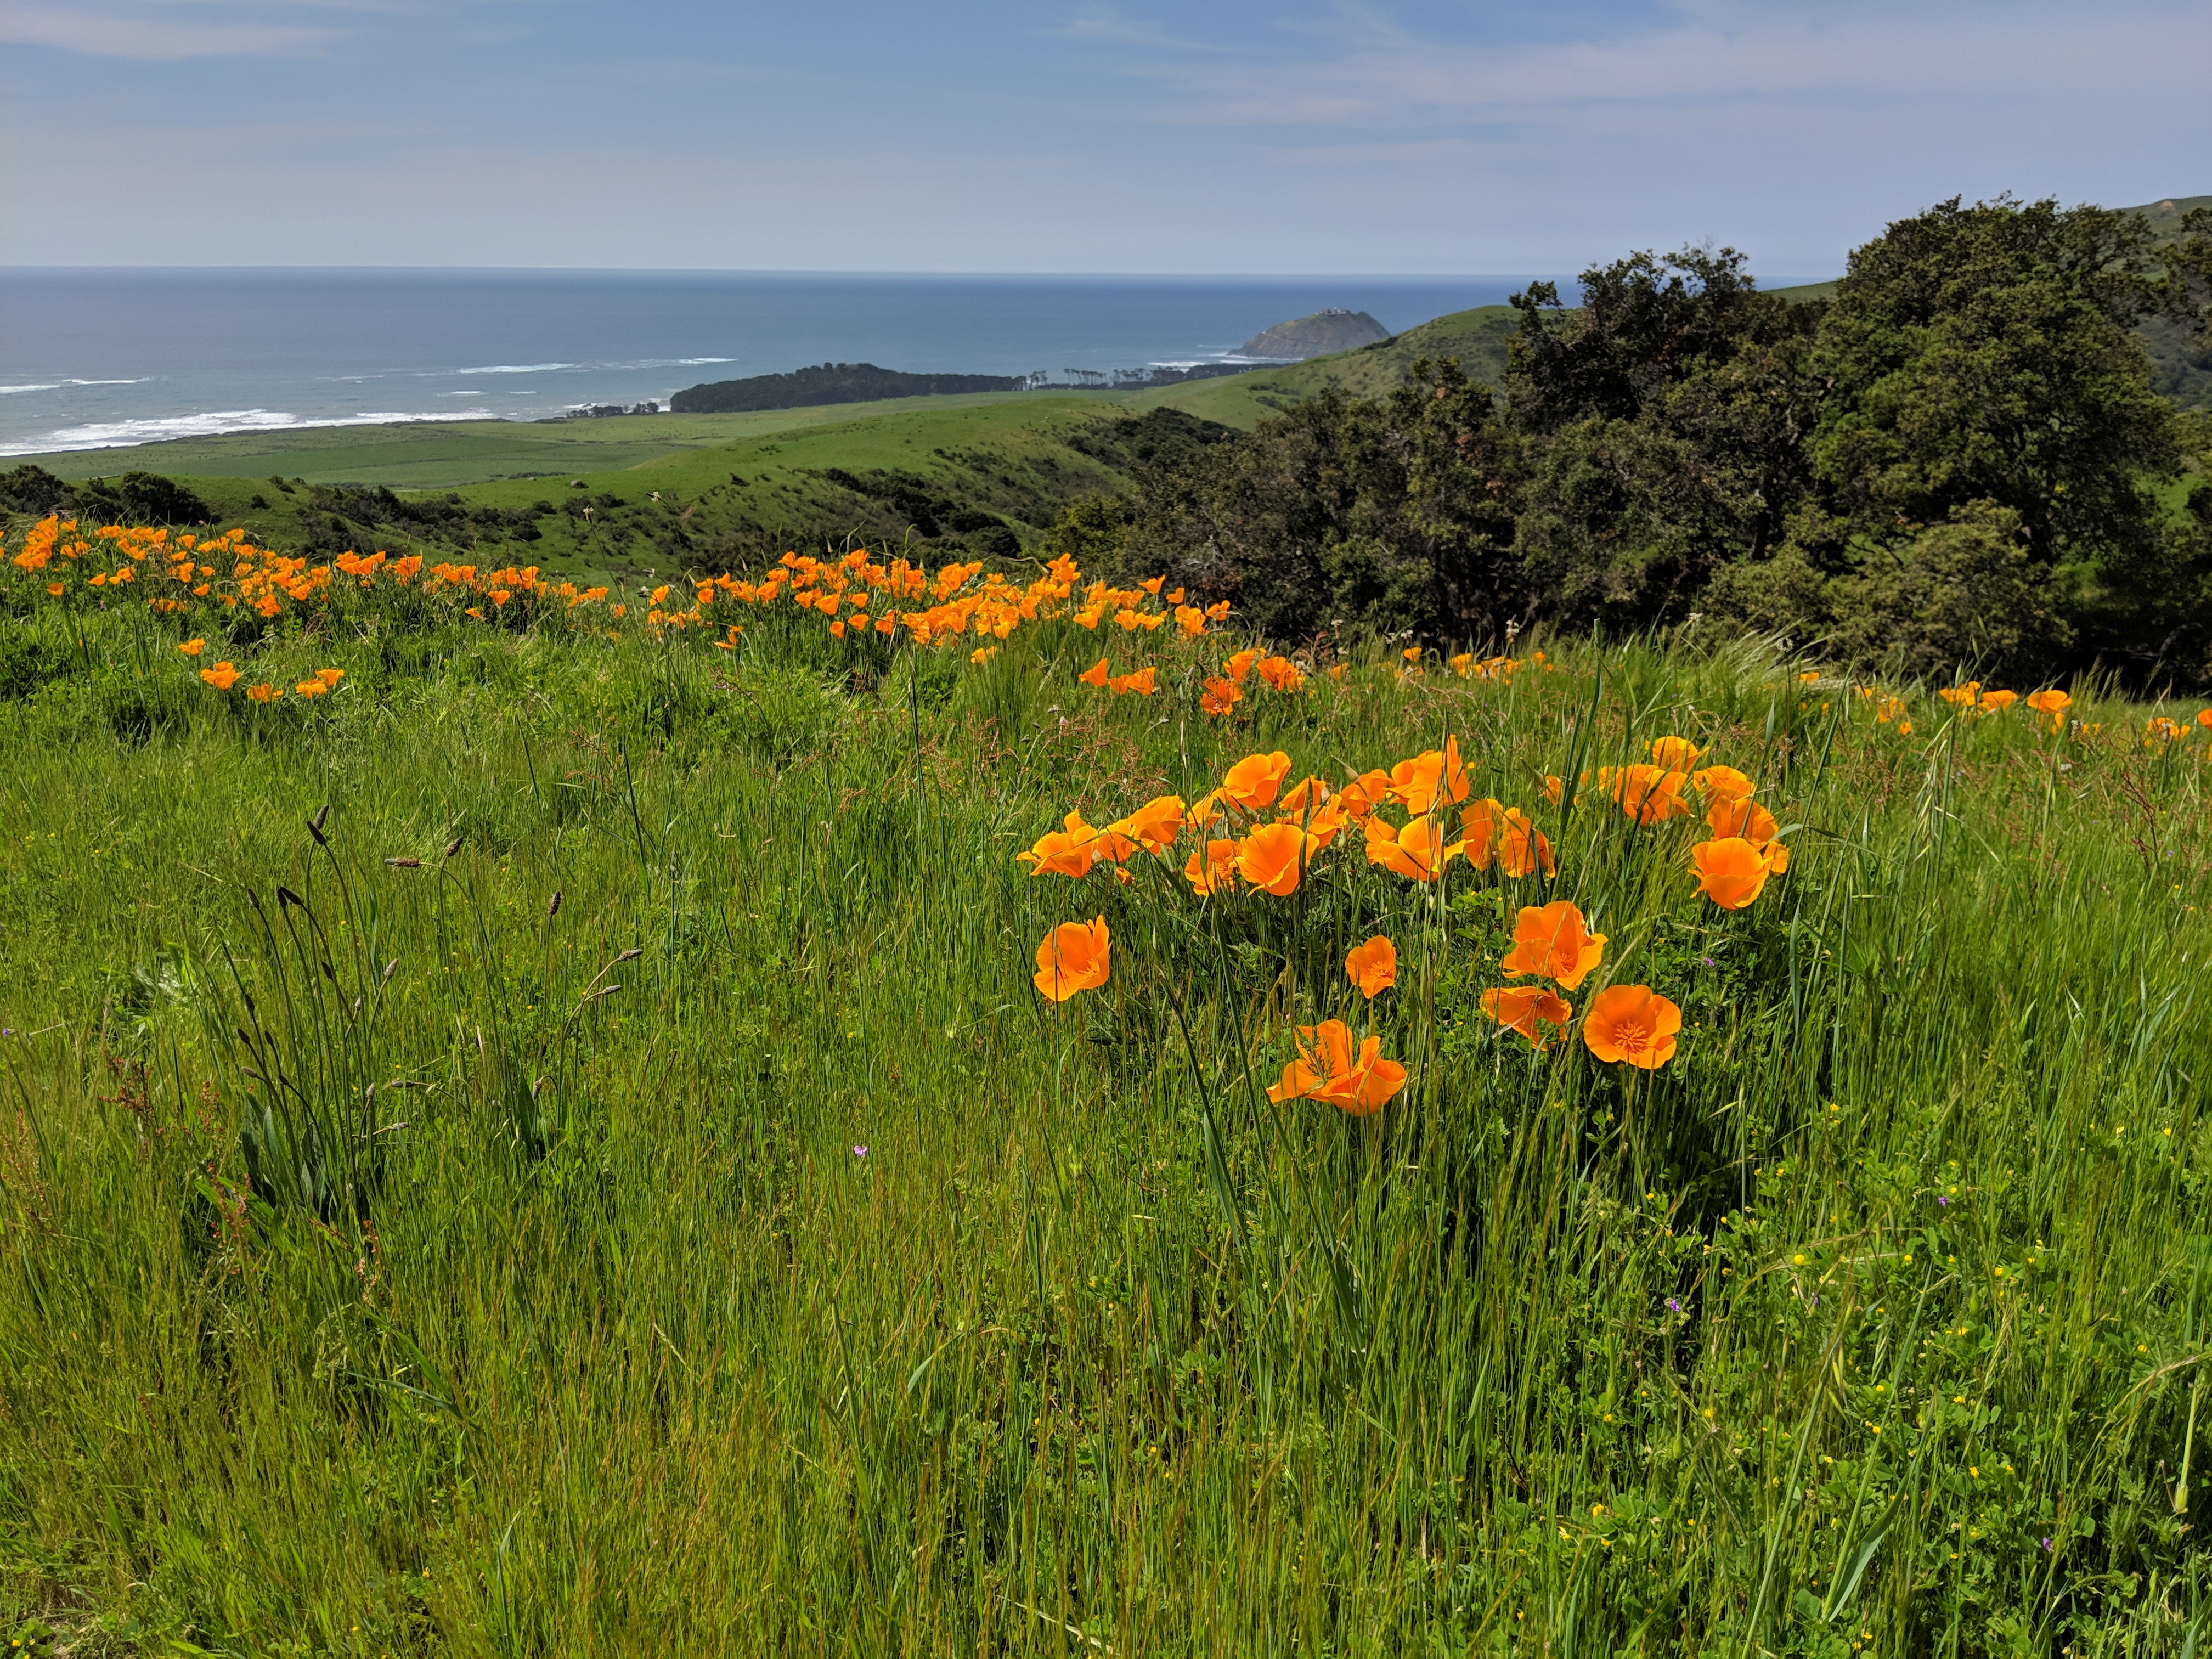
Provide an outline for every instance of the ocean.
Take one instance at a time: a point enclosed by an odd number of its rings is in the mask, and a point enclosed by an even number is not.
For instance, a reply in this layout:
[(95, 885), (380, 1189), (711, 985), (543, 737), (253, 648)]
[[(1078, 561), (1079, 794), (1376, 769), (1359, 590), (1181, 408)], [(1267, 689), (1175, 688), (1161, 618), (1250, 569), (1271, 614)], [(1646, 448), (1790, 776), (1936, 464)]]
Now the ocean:
[(1368, 311), (1395, 332), (1445, 313), (1502, 301), (1531, 279), (1505, 276), (1203, 277), (246, 269), (72, 270), (0, 269), (0, 455), (92, 449), (235, 431), (422, 420), (541, 419), (580, 405), (658, 401), (690, 385), (832, 362), (866, 362), (903, 371), (1007, 374), (1232, 361), (1237, 346), (1273, 324), (1330, 307)]

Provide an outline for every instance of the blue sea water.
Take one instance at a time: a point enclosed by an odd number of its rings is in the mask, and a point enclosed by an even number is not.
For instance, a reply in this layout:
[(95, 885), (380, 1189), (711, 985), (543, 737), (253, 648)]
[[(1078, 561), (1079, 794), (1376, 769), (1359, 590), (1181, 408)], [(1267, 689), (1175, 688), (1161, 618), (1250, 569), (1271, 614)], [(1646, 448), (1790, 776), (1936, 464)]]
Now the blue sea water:
[(1230, 360), (1241, 343), (1273, 324), (1330, 307), (1368, 311), (1395, 332), (1445, 313), (1502, 301), (1528, 277), (977, 276), (344, 270), (0, 270), (0, 455), (88, 449), (234, 431), (393, 421), (549, 418), (577, 405), (660, 400), (687, 386), (837, 360), (909, 371), (1014, 374)]

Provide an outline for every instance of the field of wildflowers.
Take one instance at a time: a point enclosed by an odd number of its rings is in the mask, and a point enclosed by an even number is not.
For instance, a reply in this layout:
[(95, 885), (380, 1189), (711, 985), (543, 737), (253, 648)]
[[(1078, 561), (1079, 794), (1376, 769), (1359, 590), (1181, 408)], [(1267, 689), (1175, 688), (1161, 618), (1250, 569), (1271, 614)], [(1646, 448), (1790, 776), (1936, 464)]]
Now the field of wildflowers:
[(1260, 641), (1159, 581), (1115, 589), (1064, 559), (1023, 574), (854, 554), (625, 592), (369, 554), (317, 564), (218, 537), (46, 521), (0, 549), (0, 1613), (30, 1650), (99, 1652), (2185, 1654), (2212, 1639), (2207, 998), (2212, 711), (2125, 702), (2103, 686), (1865, 685), (1751, 640), (1725, 653), (1522, 638), (1505, 654)]

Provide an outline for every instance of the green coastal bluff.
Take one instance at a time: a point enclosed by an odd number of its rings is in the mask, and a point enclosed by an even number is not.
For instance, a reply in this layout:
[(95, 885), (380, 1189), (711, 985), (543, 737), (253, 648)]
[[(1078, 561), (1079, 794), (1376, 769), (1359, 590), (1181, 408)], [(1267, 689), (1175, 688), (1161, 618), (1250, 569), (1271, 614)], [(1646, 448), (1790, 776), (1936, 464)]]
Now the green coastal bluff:
[(1367, 312), (1329, 307), (1304, 317), (1278, 324), (1246, 341), (1237, 350), (1240, 356), (1281, 361), (1297, 361), (1352, 349), (1390, 338), (1389, 331)]

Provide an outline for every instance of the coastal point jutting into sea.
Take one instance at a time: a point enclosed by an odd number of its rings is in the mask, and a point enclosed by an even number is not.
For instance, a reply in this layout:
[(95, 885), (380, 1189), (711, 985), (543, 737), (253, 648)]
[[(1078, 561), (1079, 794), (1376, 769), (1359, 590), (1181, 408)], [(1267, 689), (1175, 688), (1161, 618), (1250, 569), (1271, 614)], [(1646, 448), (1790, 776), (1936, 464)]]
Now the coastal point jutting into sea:
[(0, 1640), (23, 1656), (1471, 1655), (1487, 1659), (2196, 1659), (2212, 1622), (2212, 198), (2175, 166), (2212, 153), (2212, 12), (2137, 0), (2100, 9), (1418, 4), (1069, 8), (404, 7), (89, 0), (0, 19), (9, 161), (0, 295)]

